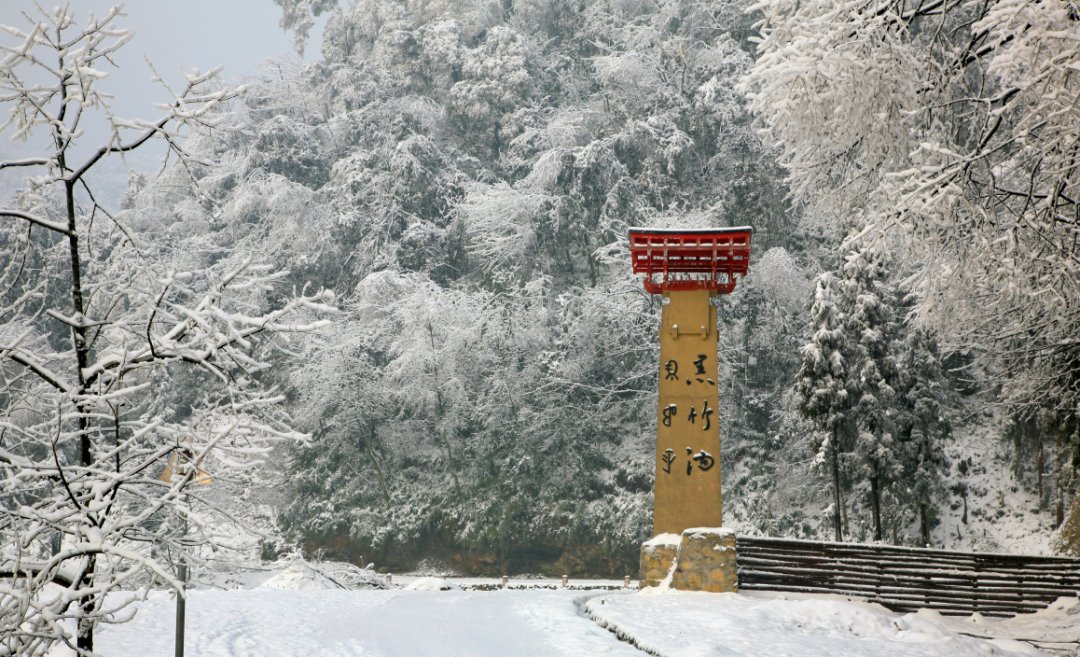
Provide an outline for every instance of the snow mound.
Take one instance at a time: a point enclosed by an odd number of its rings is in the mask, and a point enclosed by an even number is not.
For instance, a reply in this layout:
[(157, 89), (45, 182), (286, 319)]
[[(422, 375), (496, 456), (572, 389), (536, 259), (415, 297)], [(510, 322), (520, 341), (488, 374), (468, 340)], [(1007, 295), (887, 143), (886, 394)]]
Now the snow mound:
[(416, 591), (437, 591), (460, 590), (459, 586), (448, 579), (436, 577), (423, 577), (414, 581), (407, 586), (405, 590)]
[(734, 530), (728, 527), (696, 527), (694, 528), (689, 528), (683, 531), (683, 535), (689, 536), (693, 538), (702, 538), (706, 537), (727, 538), (733, 537), (737, 534)]
[(347, 562), (319, 562), (311, 567), (344, 588), (352, 590), (388, 590), (396, 588), (391, 582), (386, 575), (375, 572), (370, 565), (365, 568)]
[(301, 559), (279, 562), (271, 567), (272, 575), (256, 588), (282, 590), (388, 590), (396, 588), (385, 575), (375, 572), (370, 565), (365, 568), (346, 562), (312, 562)]
[(679, 546), (681, 542), (681, 535), (672, 533), (662, 533), (645, 542), (643, 547), (670, 546)]
[(291, 565), (271, 577), (261, 584), (258, 588), (262, 589), (283, 590), (298, 590), (305, 591), (341, 589), (343, 587), (304, 563), (297, 563)]

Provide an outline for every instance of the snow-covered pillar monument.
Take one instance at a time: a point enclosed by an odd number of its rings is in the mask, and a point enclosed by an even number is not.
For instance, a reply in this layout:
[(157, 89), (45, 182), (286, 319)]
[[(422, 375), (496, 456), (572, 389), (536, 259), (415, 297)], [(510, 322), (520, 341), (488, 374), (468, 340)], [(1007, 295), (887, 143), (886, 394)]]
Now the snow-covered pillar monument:
[(688, 528), (722, 528), (722, 503), (720, 454), (717, 316), (712, 298), (733, 291), (737, 276), (748, 273), (752, 227), (701, 229), (630, 229), (630, 248), (633, 271), (645, 275), (644, 286), (648, 292), (664, 295), (661, 320), (653, 532), (654, 540), (646, 544), (642, 554), (642, 583), (654, 583), (649, 571), (666, 571), (674, 556), (675, 546), (659, 550), (671, 555), (648, 564), (651, 545), (670, 544)]

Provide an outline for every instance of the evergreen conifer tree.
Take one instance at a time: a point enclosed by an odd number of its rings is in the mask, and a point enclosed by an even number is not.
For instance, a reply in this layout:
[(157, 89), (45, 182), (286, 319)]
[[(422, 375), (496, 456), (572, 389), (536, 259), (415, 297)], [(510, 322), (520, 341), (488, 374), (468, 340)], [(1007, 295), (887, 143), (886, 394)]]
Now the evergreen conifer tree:
[(851, 423), (850, 412), (853, 406), (853, 399), (849, 389), (851, 374), (850, 356), (854, 351), (846, 325), (846, 315), (842, 308), (842, 293), (840, 281), (829, 271), (818, 276), (811, 313), (811, 339), (802, 349), (803, 363), (796, 377), (795, 389), (801, 400), (800, 409), (827, 437), (818, 444), (817, 459), (822, 462), (827, 460), (831, 475), (833, 496), (832, 512), (835, 541), (843, 541), (841, 473), (841, 452), (846, 450)]
[(858, 432), (854, 447), (860, 476), (868, 482), (874, 541), (883, 541), (882, 502), (886, 488), (896, 476), (899, 464), (894, 453), (893, 436), (894, 405), (896, 396), (896, 368), (893, 353), (896, 331), (890, 300), (895, 295), (885, 284), (880, 257), (873, 249), (856, 248), (847, 255), (844, 265), (843, 300), (849, 312), (845, 313), (845, 330), (849, 344), (854, 348), (849, 358), (850, 374), (848, 391), (853, 395), (853, 416)]
[(900, 362), (902, 388), (898, 397), (900, 412), (898, 435), (903, 462), (903, 479), (906, 484), (906, 501), (916, 508), (920, 545), (929, 545), (937, 500), (942, 498), (948, 465), (944, 450), (944, 441), (950, 436), (950, 425), (944, 414), (944, 379), (937, 344), (932, 334), (924, 329), (916, 329), (906, 338)]

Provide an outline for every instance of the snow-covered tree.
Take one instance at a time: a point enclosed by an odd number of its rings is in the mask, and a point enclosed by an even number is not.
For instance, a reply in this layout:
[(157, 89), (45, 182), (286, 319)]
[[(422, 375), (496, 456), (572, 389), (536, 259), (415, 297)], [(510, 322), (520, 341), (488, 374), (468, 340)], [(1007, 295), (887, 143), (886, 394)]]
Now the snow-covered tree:
[[(293, 332), (316, 329), (323, 296), (270, 295), (283, 278), (243, 251), (195, 269), (177, 269), (167, 245), (144, 239), (134, 210), (112, 211), (96, 196), (91, 175), (102, 162), (160, 140), (177, 161), (193, 170), (210, 166), (183, 147), (184, 135), (214, 125), (223, 104), (238, 92), (215, 84), (216, 71), (190, 74), (154, 121), (120, 119), (99, 83), (132, 33), (120, 27), (119, 9), (80, 24), (68, 4), (33, 15), (24, 28), (8, 27), (9, 42), (0, 46), (0, 101), (7, 115), (4, 132), (33, 146), (39, 154), (0, 162), (7, 174), (31, 173), (27, 189), (0, 209), (0, 408), (0, 655), (44, 655), (60, 642), (82, 654), (92, 654), (95, 625), (130, 615), (131, 596), (109, 596), (116, 590), (145, 589), (155, 581), (182, 588), (169, 563), (198, 559), (198, 548), (212, 540), (216, 513), (203, 505), (196, 484), (249, 466), (278, 441), (299, 439), (281, 408), (282, 393), (263, 383), (270, 348)], [(98, 146), (88, 144), (85, 129), (91, 121), (105, 122), (108, 137)]]
[[(774, 158), (762, 145), (734, 83), (751, 65), (741, 1), (666, 0), (653, 6), (592, 0), (576, 3), (525, 0), (510, 3), (362, 0), (333, 11), (324, 34), (322, 59), (283, 83), (278, 72), (247, 96), (248, 136), (231, 141), (223, 156), (236, 155), (228, 172), (200, 178), (198, 194), (211, 198), (216, 235), (258, 244), (283, 257), (305, 248), (311, 273), (335, 288), (349, 318), (326, 343), (305, 344), (303, 367), (295, 374), (297, 411), (319, 439), (294, 454), (297, 489), (282, 517), (295, 538), (351, 556), (409, 566), (423, 554), (462, 555), (497, 560), (505, 567), (580, 558), (571, 570), (630, 567), (647, 529), (655, 375), (655, 304), (626, 267), (626, 226), (643, 224), (734, 225), (756, 216), (758, 245), (787, 245), (794, 258), (801, 256)], [(797, 364), (768, 344), (778, 376), (745, 385), (767, 387), (770, 400)], [(370, 396), (372, 403), (346, 403), (318, 380), (330, 369), (334, 384)], [(308, 224), (318, 239), (296, 246), (287, 237)], [(754, 333), (739, 312), (753, 315), (749, 303), (728, 318)], [(754, 428), (762, 432), (772, 421), (767, 412)]]
[(899, 465), (894, 451), (895, 411), (897, 376), (894, 353), (897, 330), (890, 302), (895, 295), (884, 283), (884, 262), (872, 249), (857, 249), (847, 255), (843, 268), (847, 334), (857, 348), (849, 357), (851, 372), (849, 391), (854, 397), (857, 436), (854, 450), (861, 472), (870, 485), (870, 502), (874, 540), (881, 541), (884, 537), (882, 527), (882, 497), (890, 497), (885, 489), (897, 477)]
[(337, 5), (333, 0), (273, 0), (282, 10), (280, 25), (283, 29), (293, 31), (295, 49), (302, 54), (306, 46), (307, 40), (316, 18), (322, 14), (330, 11)]
[(1080, 88), (1074, 71), (1080, 59), (1080, 24), (1075, 3), (1046, 0), (963, 0), (956, 2), (893, 0), (763, 0), (754, 6), (762, 12), (760, 54), (746, 83), (754, 107), (783, 154), (794, 194), (816, 217), (839, 224), (854, 217), (869, 230), (860, 237), (893, 247), (913, 273), (907, 283), (917, 296), (914, 314), (925, 325), (935, 329), (945, 350), (968, 350), (985, 360), (1006, 401), (1029, 414), (1042, 407), (1062, 411), (1062, 423), (1075, 416), (1080, 393), (1080, 306), (1080, 248), (1077, 204), (1080, 164), (1075, 156), (1080, 135)]
[[(443, 288), (420, 275), (377, 272), (362, 281), (347, 321), (310, 353), (309, 365), (294, 374), (312, 418), (309, 428), (317, 440), (297, 453), (297, 494), (285, 510), (286, 521), (299, 538), (336, 545), (342, 555), (355, 557), (369, 549), (385, 555), (383, 563), (406, 564), (432, 547), (422, 540), (439, 536), (446, 544), (496, 552), (499, 559), (522, 563), (532, 551), (554, 550), (587, 536), (601, 542), (604, 532), (636, 535), (643, 519), (639, 514), (602, 516), (617, 500), (584, 498), (587, 488), (601, 486), (596, 466), (606, 462), (629, 479), (640, 478), (645, 458), (629, 467), (610, 462), (609, 450), (624, 448), (616, 427), (634, 426), (625, 415), (652, 414), (634, 407), (635, 380), (619, 379), (625, 367), (641, 378), (655, 369), (652, 349), (636, 350), (619, 339), (639, 332), (637, 325), (621, 323), (621, 304), (562, 296), (556, 299), (541, 281), (499, 296)], [(595, 352), (599, 334), (611, 355), (627, 365), (608, 363)], [(637, 486), (632, 499), (617, 503), (640, 505), (644, 491)], [(607, 557), (617, 562), (625, 535)], [(328, 363), (334, 365), (332, 377), (322, 373)]]
[(936, 510), (943, 493), (948, 463), (944, 450), (944, 444), (950, 433), (950, 424), (946, 417), (946, 388), (937, 346), (932, 334), (922, 328), (910, 332), (904, 344), (898, 365), (900, 385), (897, 424), (897, 441), (903, 465), (901, 498), (915, 507), (919, 531), (919, 544), (925, 546), (931, 544), (931, 529), (936, 517)]
[(802, 362), (800, 350), (805, 341), (806, 317), (814, 287), (798, 259), (784, 247), (773, 247), (756, 259), (748, 277), (739, 281), (734, 294), (723, 298), (717, 307), (720, 320), (724, 388), (721, 399), (722, 436), (724, 440), (725, 524), (778, 536), (815, 537), (820, 534), (816, 526), (806, 522), (807, 512), (832, 495), (820, 493), (819, 477), (805, 464), (806, 438), (814, 429), (793, 407), (792, 380)]
[[(864, 485), (870, 513), (870, 526), (874, 540), (884, 540), (886, 523), (896, 530), (905, 500), (896, 486), (907, 456), (897, 439), (903, 406), (901, 373), (897, 366), (904, 326), (895, 319), (898, 293), (887, 283), (885, 261), (873, 247), (851, 249), (844, 257), (839, 276), (828, 271), (820, 276), (813, 306), (810, 342), (803, 347), (803, 365), (796, 379), (795, 389), (802, 401), (802, 412), (822, 429), (833, 432), (833, 440), (825, 442), (832, 460), (834, 486), (855, 490)], [(834, 522), (841, 521), (841, 514), (835, 514)], [(844, 494), (834, 493), (834, 502)]]
[(829, 468), (833, 491), (832, 516), (835, 541), (843, 541), (841, 452), (849, 449), (852, 422), (851, 410), (857, 401), (848, 390), (852, 364), (848, 361), (854, 350), (847, 329), (842, 297), (842, 284), (831, 272), (825, 272), (818, 277), (811, 309), (811, 339), (802, 349), (803, 363), (796, 377), (795, 388), (800, 397), (800, 409), (826, 436), (817, 446), (817, 461)]

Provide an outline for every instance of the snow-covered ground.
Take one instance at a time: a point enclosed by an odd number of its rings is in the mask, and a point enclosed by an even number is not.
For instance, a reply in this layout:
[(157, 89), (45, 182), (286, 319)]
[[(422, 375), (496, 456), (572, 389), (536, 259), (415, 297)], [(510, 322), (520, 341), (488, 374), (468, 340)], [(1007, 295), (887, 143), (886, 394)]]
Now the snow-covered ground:
[(966, 617), (941, 617), (935, 612), (925, 610), (920, 612), (921, 616), (932, 618), (959, 633), (986, 638), (1008, 638), (1030, 642), (1057, 653), (1074, 657), (1080, 654), (1080, 597), (1062, 598), (1039, 613), (1018, 615), (1012, 618), (986, 618), (979, 614)]
[[(186, 653), (189, 657), (355, 657), (572, 657), (657, 655), (663, 657), (853, 657), (857, 656), (936, 657), (1030, 657), (1043, 654), (1029, 644), (1009, 638), (1052, 638), (1071, 655), (1080, 632), (1080, 600), (1063, 601), (1048, 611), (1011, 621), (943, 618), (934, 613), (896, 614), (876, 606), (837, 598), (765, 594), (713, 594), (674, 592), (587, 592), (570, 590), (514, 589), (496, 591), (442, 590), (322, 590), (304, 585), (291, 590), (264, 587), (252, 590), (195, 590), (189, 595)], [(97, 648), (102, 655), (172, 656), (175, 600), (165, 592), (150, 595), (131, 622), (99, 629)]]
[[(188, 624), (186, 654), (191, 657), (400, 657), (584, 657), (589, 656), (640, 657), (642, 653), (579, 613), (575, 600), (583, 596), (580, 591), (518, 590), (492, 592), (452, 591), (327, 591), (258, 589), (246, 591), (192, 591), (187, 607)], [(98, 636), (98, 650), (104, 655), (138, 655), (146, 657), (173, 655), (174, 602), (166, 593), (147, 599), (132, 623), (102, 628)]]
[(960, 634), (936, 614), (895, 614), (875, 605), (852, 602), (839, 598), (784, 595), (690, 593), (669, 591), (657, 596), (647, 590), (636, 595), (599, 597), (589, 600), (584, 607), (590, 617), (649, 654), (665, 657), (854, 657), (956, 657), (1032, 655), (1043, 654), (1027, 643), (1004, 638), (988, 640)]

